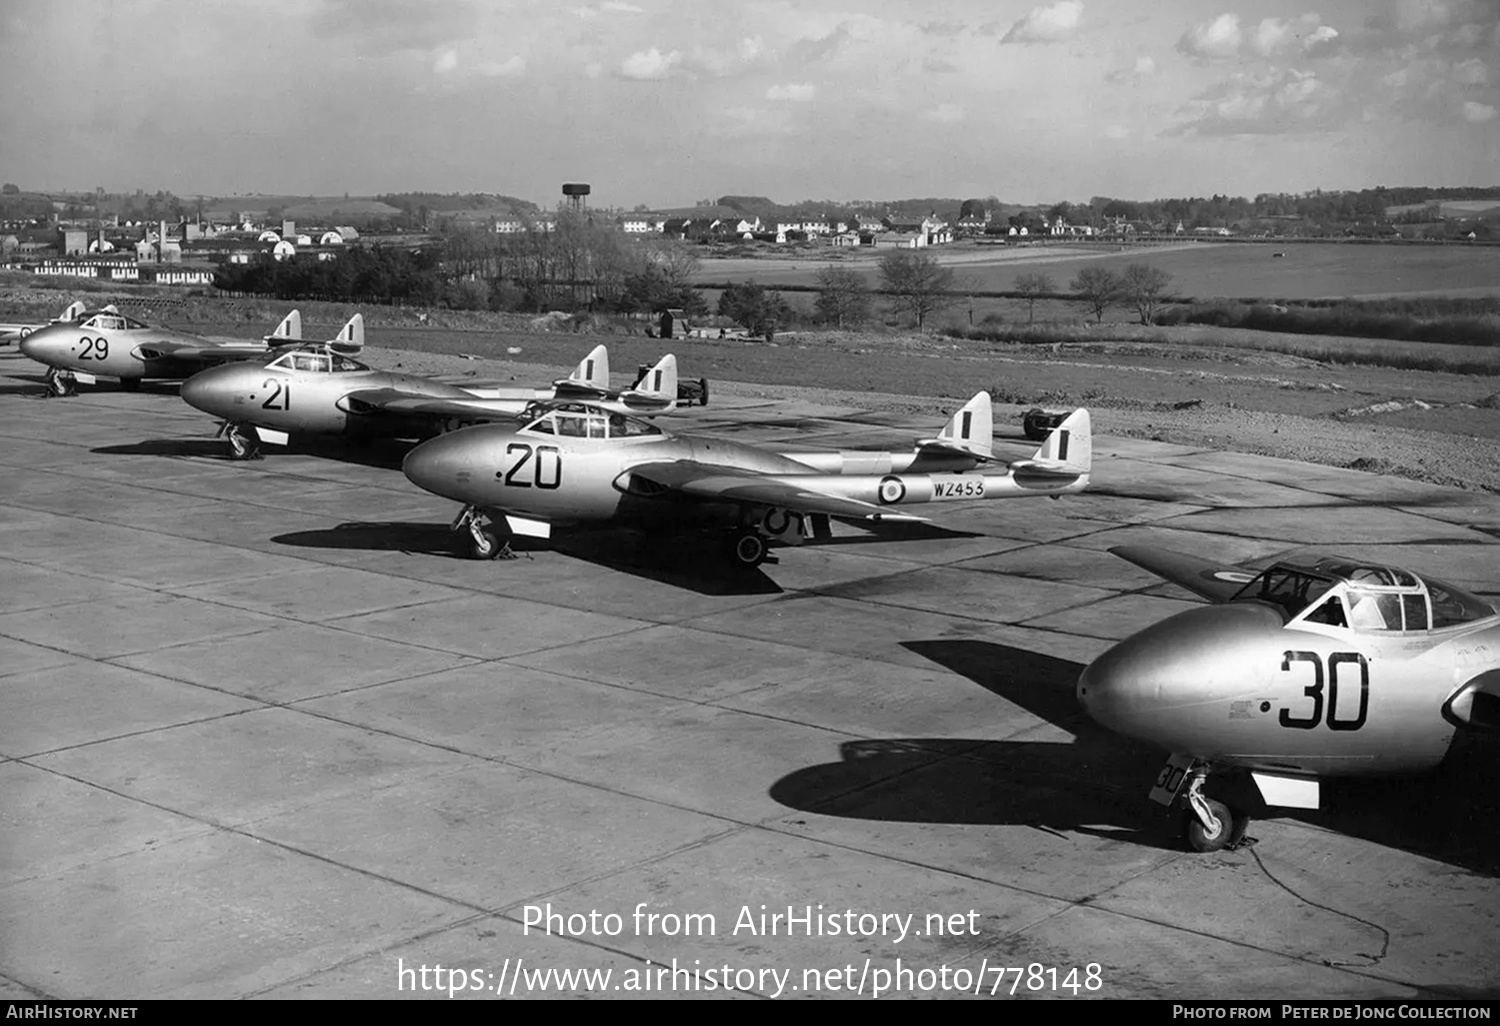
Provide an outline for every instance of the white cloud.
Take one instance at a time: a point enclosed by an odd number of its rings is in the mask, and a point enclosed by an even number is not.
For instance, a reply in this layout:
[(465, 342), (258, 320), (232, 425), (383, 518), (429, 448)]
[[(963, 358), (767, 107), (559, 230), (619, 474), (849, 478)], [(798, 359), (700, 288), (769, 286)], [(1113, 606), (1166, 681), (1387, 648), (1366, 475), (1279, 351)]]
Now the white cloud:
[(458, 65), (458, 57), (455, 50), (449, 49), (442, 54), (435, 63), (432, 70), (436, 74), (446, 74), (455, 70)]
[(928, 111), (923, 115), (925, 119), (936, 122), (946, 124), (958, 123), (965, 119), (965, 111), (961, 105), (950, 103), (942, 103)]
[(1184, 33), (1177, 45), (1178, 51), (1193, 57), (1209, 59), (1220, 59), (1234, 56), (1239, 49), (1242, 39), (1238, 15), (1231, 13), (1225, 13), (1212, 21), (1195, 26)]
[(634, 4), (617, 0), (607, 0), (603, 3), (595, 6), (587, 6), (575, 8), (574, 12), (581, 20), (592, 21), (608, 14), (625, 14), (629, 15), (645, 13), (642, 8)]
[(527, 66), (527, 59), (521, 55), (516, 55), (503, 62), (486, 62), (479, 65), (476, 69), (480, 74), (489, 77), (518, 77), (525, 74)]
[(1474, 101), (1466, 101), (1463, 105), (1463, 117), (1466, 122), (1477, 124), (1485, 123), (1494, 120), (1499, 112), (1495, 106)]
[(813, 84), (798, 84), (774, 85), (767, 90), (765, 95), (766, 99), (776, 101), (807, 102), (813, 99), (817, 91)]
[(666, 78), (673, 70), (681, 65), (683, 58), (682, 52), (674, 50), (664, 54), (657, 48), (653, 47), (649, 50), (635, 53), (625, 59), (620, 68), (619, 74), (627, 79), (642, 80), (656, 80)]
[(1150, 56), (1142, 56), (1137, 58), (1133, 67), (1129, 69), (1118, 69), (1108, 73), (1105, 77), (1105, 81), (1110, 83), (1132, 85), (1152, 76), (1156, 71), (1155, 61)]
[(1204, 135), (1269, 134), (1325, 129), (1340, 125), (1345, 114), (1339, 90), (1310, 73), (1274, 69), (1264, 73), (1239, 73), (1188, 103), (1181, 112), (1188, 117), (1168, 134), (1180, 134), (1191, 132)]
[(1064, 40), (1073, 34), (1078, 27), (1084, 7), (1080, 0), (1061, 0), (1051, 5), (1033, 8), (1028, 14), (1014, 23), (1002, 39), (1001, 43), (1054, 42)]
[(1462, 85), (1475, 85), (1482, 86), (1488, 84), (1489, 78), (1489, 70), (1485, 62), (1477, 58), (1461, 62), (1454, 69), (1454, 79)]
[(1113, 140), (1121, 140), (1127, 138), (1130, 134), (1129, 129), (1123, 126), (1113, 124), (1106, 127), (1105, 132), (1106, 137)]
[(1322, 25), (1320, 17), (1315, 13), (1309, 13), (1295, 19), (1266, 18), (1259, 23), (1249, 40), (1252, 51), (1266, 58), (1288, 52), (1305, 52), (1320, 44), (1328, 43), (1340, 35), (1333, 27)]

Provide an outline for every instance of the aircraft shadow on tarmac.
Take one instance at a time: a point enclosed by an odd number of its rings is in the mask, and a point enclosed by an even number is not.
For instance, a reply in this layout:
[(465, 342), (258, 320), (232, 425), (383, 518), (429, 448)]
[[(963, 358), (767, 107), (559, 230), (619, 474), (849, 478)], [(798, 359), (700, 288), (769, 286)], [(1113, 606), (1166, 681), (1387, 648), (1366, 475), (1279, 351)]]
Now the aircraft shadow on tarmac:
[[(773, 784), (769, 795), (784, 806), (821, 815), (902, 822), (1032, 826), (1042, 830), (1084, 833), (1156, 847), (1175, 847), (1178, 825), (1145, 799), (1146, 793), (1166, 754), (1099, 728), (1078, 708), (1073, 691), (1081, 664), (977, 639), (904, 642), (902, 646), (962, 675), (1026, 711), (1075, 735), (1072, 744), (1038, 741), (912, 738), (846, 742), (840, 746), (841, 761), (798, 770)], [(1307, 823), (1488, 875), (1500, 875), (1494, 824), (1500, 820), (1500, 750), (1485, 739), (1458, 745), (1443, 766), (1426, 777), (1324, 782), (1324, 808), (1316, 811), (1268, 810), (1254, 798), (1246, 803), (1253, 816), (1295, 817)]]
[[(562, 532), (548, 541), (514, 536), (510, 542), (512, 551), (521, 556), (534, 552), (554, 552), (617, 571), (703, 594), (713, 596), (779, 594), (784, 590), (761, 569), (733, 566), (721, 550), (722, 539), (712, 534), (692, 532), (647, 532), (619, 527)], [(462, 540), (444, 524), (400, 522), (350, 522), (325, 530), (295, 532), (273, 537), (273, 543), (297, 547), (408, 552), (467, 559)], [(839, 546), (903, 539), (966, 537), (970, 534), (919, 523), (884, 524), (867, 534), (851, 535), (809, 543), (808, 547)], [(777, 548), (778, 558), (799, 559), (798, 548)]]
[[(562, 534), (549, 540), (512, 537), (511, 550), (523, 558), (532, 553), (554, 552), (626, 573), (708, 595), (779, 594), (782, 590), (758, 568), (744, 569), (731, 566), (709, 539), (688, 535), (649, 535), (623, 528)], [(274, 543), (296, 547), (396, 551), (468, 559), (463, 541), (446, 523), (376, 522), (350, 522), (325, 530), (295, 532), (272, 537)], [(505, 561), (498, 561), (495, 572), (504, 574)]]
[[(45, 376), (39, 373), (24, 373), (6, 372), (7, 380), (0, 384), (0, 395), (47, 396), (48, 388)], [(146, 380), (135, 391), (142, 394), (177, 395), (181, 382), (173, 380)], [(72, 398), (99, 393), (130, 394), (118, 381), (108, 380), (100, 384), (89, 385), (79, 384), (76, 395), (62, 398)]]
[[(263, 446), (262, 451), (268, 469), (274, 469), (277, 458), (289, 455), (307, 455), (377, 468), (399, 471), (404, 457), (414, 443), (396, 440), (380, 439), (368, 441), (300, 441), (295, 439), (287, 446)], [(227, 442), (216, 438), (164, 438), (95, 448), (89, 451), (98, 454), (121, 455), (145, 455), (215, 459), (227, 462), (242, 462), (232, 459)]]

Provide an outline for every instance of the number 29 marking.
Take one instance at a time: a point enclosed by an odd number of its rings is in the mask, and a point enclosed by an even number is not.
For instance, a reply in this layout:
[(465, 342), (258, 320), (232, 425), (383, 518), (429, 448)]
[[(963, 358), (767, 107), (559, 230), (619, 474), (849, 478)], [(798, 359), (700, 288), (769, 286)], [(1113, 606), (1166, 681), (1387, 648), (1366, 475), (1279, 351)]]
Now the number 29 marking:
[(83, 347), (78, 356), (78, 360), (90, 360), (101, 361), (107, 359), (109, 355), (109, 340), (103, 337), (95, 338), (82, 337), (80, 341)]

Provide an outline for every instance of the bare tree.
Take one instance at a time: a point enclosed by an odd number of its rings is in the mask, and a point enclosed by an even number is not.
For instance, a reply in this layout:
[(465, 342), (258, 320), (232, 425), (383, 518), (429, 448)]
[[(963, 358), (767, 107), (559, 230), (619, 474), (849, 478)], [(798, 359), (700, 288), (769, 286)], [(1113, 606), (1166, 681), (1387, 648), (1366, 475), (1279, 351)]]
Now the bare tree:
[(879, 271), (884, 289), (897, 309), (908, 312), (916, 317), (918, 329), (922, 328), (927, 316), (953, 300), (950, 290), (954, 280), (954, 272), (932, 256), (912, 250), (896, 249), (883, 256), (879, 262)]
[(1129, 264), (1124, 270), (1121, 280), (1121, 291), (1124, 299), (1135, 306), (1143, 325), (1152, 324), (1155, 313), (1171, 282), (1171, 275), (1162, 269), (1144, 264)]
[(1017, 276), (1014, 283), (1014, 288), (1028, 304), (1028, 323), (1034, 323), (1034, 304), (1039, 297), (1057, 292), (1053, 278), (1043, 273), (1031, 273)]
[(1122, 279), (1107, 268), (1096, 266), (1082, 268), (1070, 283), (1069, 288), (1079, 296), (1094, 313), (1098, 322), (1102, 322), (1103, 313), (1121, 298)]
[(830, 265), (818, 273), (817, 282), (820, 291), (814, 309), (822, 319), (834, 322), (839, 329), (861, 322), (869, 316), (869, 297), (867, 288), (861, 275), (852, 269)]

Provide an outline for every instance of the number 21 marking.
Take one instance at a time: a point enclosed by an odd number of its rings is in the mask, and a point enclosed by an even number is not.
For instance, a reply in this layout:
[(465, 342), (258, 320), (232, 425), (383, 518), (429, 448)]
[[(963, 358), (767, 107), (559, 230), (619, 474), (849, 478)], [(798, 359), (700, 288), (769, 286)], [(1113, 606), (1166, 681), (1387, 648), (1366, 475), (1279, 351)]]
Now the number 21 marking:
[(263, 382), (263, 387), (270, 387), (274, 390), (261, 404), (263, 409), (272, 410), (289, 410), (290, 404), (290, 387), (289, 383), (284, 384), (276, 379), (268, 379)]

